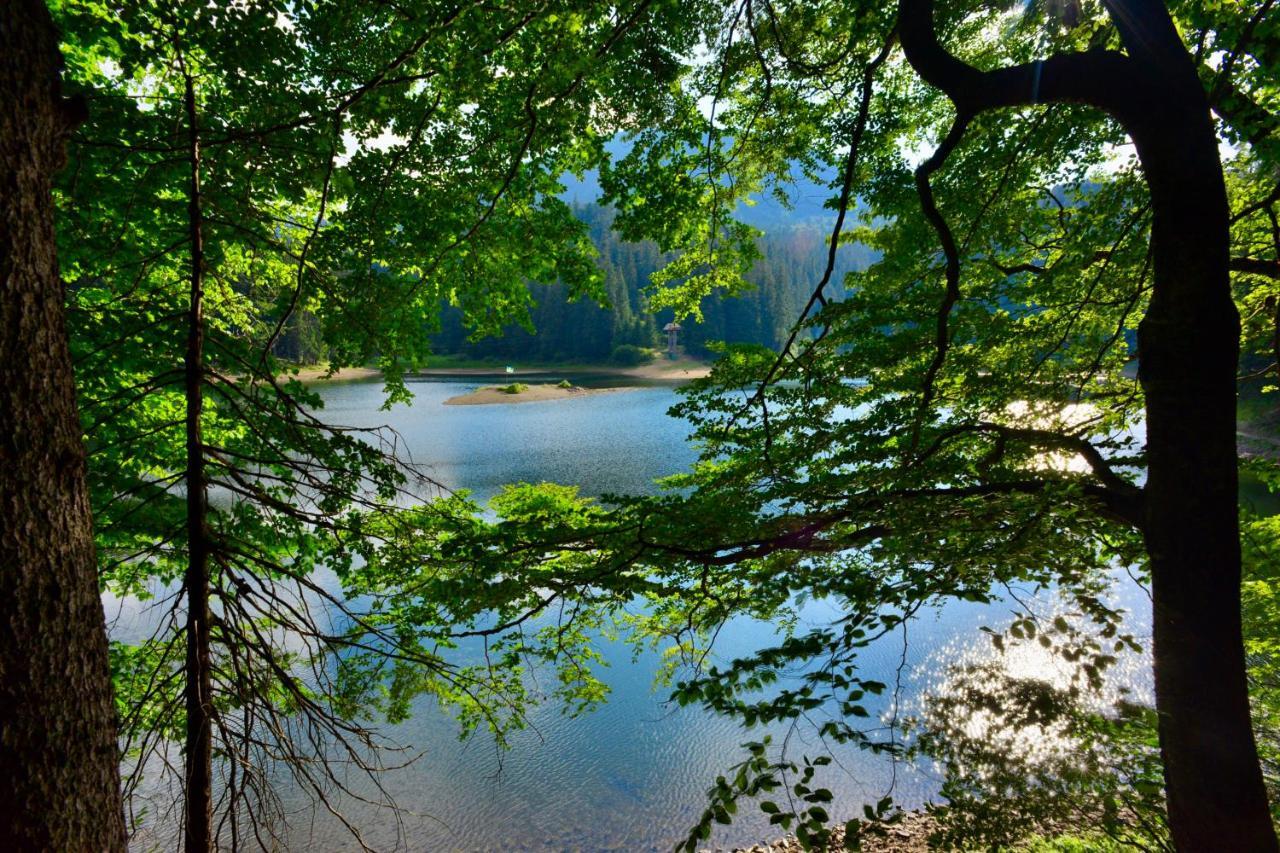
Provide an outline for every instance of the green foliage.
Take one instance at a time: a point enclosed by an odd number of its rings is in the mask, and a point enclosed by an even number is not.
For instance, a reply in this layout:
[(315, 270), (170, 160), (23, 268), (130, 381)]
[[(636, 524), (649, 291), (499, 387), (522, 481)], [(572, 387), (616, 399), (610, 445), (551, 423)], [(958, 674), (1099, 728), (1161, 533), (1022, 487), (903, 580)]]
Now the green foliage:
[(645, 348), (625, 344), (614, 348), (610, 356), (610, 361), (614, 364), (622, 366), (635, 366), (652, 362), (654, 358), (652, 350)]
[[(1145, 572), (1143, 538), (1124, 512), (1144, 478), (1143, 391), (1130, 369), (1134, 333), (1151, 297), (1150, 198), (1121, 128), (1095, 111), (1061, 103), (979, 116), (927, 187), (957, 243), (960, 294), (948, 300), (936, 224), (923, 215), (916, 167), (952, 126), (952, 107), (896, 56), (896, 4), (875, 2), (542, 4), (229, 3), (59, 0), (68, 90), (88, 97), (91, 118), (72, 138), (58, 195), (60, 240), (104, 587), (116, 594), (158, 599), (152, 637), (112, 651), (131, 786), (181, 729), (182, 619), (188, 472), (182, 351), (193, 322), (205, 334), (201, 455), (209, 470), (218, 762), (258, 774), (234, 785), (220, 807), (266, 815), (280, 763), (306, 791), (325, 792), (331, 781), (313, 759), (343, 738), (376, 746), (371, 719), (401, 721), (422, 694), (499, 739), (524, 723), (529, 665), (554, 669), (553, 697), (577, 713), (606, 698), (593, 637), (616, 632), (667, 655), (673, 696), (750, 726), (807, 719), (828, 744), (901, 755), (900, 725), (875, 718), (887, 685), (859, 675), (862, 650), (943, 601), (989, 602), (1001, 588), (1056, 589), (1096, 631), (1045, 627), (1023, 610), (998, 642), (1051, 648), (1079, 670), (1070, 688), (971, 670), (982, 690), (962, 689), (932, 709), (916, 748), (944, 761), (950, 842), (1011, 843), (1009, 815), (1081, 820), (1122, 841), (1160, 846), (1160, 780), (1148, 708), (1080, 703), (1131, 643), (1104, 596), (1114, 566)], [(584, 352), (638, 360), (655, 341), (654, 310), (705, 321), (691, 344), (737, 339), (675, 410), (691, 422), (702, 459), (655, 498), (584, 499), (566, 485), (513, 485), (484, 509), (460, 494), (425, 501), (430, 485), (382, 451), (395, 439), (328, 426), (288, 364), (325, 356), (331, 368), (375, 362), (388, 378), (388, 403), (408, 395), (402, 375), (425, 362), (432, 338), (472, 357), (513, 353), (475, 339), (537, 325), (560, 329), (548, 359), (579, 329)], [(1233, 3), (1170, 4), (1178, 26), (1201, 60), (1220, 125), (1232, 211), (1233, 275), (1247, 363), (1273, 371), (1276, 303), (1274, 59)], [(761, 739), (713, 785), (688, 845), (696, 847), (745, 800), (786, 788), (759, 806), (812, 849), (828, 839), (830, 793), (817, 780), (828, 756), (797, 757)], [(1119, 43), (1105, 9), (1089, 3), (1071, 28), (985, 3), (939, 10), (943, 40), (980, 68)], [(740, 212), (761, 197), (784, 205), (792, 177), (822, 185), (841, 222), (832, 245), (862, 242), (872, 263), (804, 267), (808, 305)], [(1274, 564), (1278, 527), (1263, 519), (1248, 526), (1250, 662), (1269, 783), (1277, 779)], [(1081, 744), (1078, 766), (1061, 760), (1029, 775), (957, 726), (960, 699), (1024, 724), (1052, 725)], [(711, 665), (702, 652), (733, 617), (770, 619), (782, 627), (776, 645)], [(566, 204), (562, 176), (598, 170), (613, 220)], [(188, 316), (192, 210), (203, 214), (205, 317)], [(825, 625), (798, 622), (802, 599), (829, 600), (841, 614)], [(891, 801), (866, 811), (866, 824), (893, 819)], [(200, 194), (192, 189), (192, 138), (200, 143)], [(604, 143), (619, 135), (630, 147), (614, 158)], [(711, 298), (738, 295), (739, 315)]]
[(522, 393), (527, 390), (529, 386), (523, 383), (515, 382), (505, 386), (499, 386), (498, 390), (506, 394), (515, 395)]
[[(1260, 757), (1275, 820), (1280, 825), (1280, 762), (1280, 639), (1280, 542), (1280, 515), (1265, 518), (1249, 517), (1243, 531), (1245, 577), (1242, 594), (1246, 658), (1250, 683), (1251, 706)], [(1271, 467), (1269, 479), (1274, 483), (1275, 470)]]
[[(672, 258), (650, 241), (629, 244), (610, 228), (614, 220), (609, 210), (593, 204), (575, 208), (575, 213), (587, 226), (607, 292), (607, 307), (588, 300), (571, 301), (564, 285), (531, 286), (533, 332), (517, 324), (507, 324), (499, 337), (470, 338), (461, 311), (446, 305), (441, 314), (440, 331), (430, 337), (434, 350), (496, 360), (601, 362), (607, 359), (615, 346), (628, 345), (650, 348), (664, 343), (658, 330), (676, 317), (671, 308), (658, 310), (646, 295), (652, 275)], [(775, 233), (767, 233), (758, 240), (760, 257), (745, 277), (750, 286), (729, 298), (720, 290), (702, 299), (698, 309), (702, 321), (682, 320), (681, 346), (688, 352), (703, 357), (713, 341), (762, 344), (776, 350), (782, 347), (815, 281), (821, 278), (826, 259), (824, 226), (808, 223)], [(839, 254), (834, 274), (838, 282), (847, 271), (870, 264), (874, 253), (861, 245), (846, 245)]]
[[(354, 769), (376, 770), (374, 719), (402, 720), (415, 696), (430, 693), (455, 712), (465, 732), (484, 724), (499, 734), (522, 724), (524, 695), (519, 658), (498, 656), (503, 665), (479, 665), (454, 643), (453, 626), (433, 626), (432, 642), (368, 589), (381, 587), (360, 562), (418, 517), (410, 510), (432, 486), (389, 454), (395, 438), (331, 426), (315, 415), (321, 401), (296, 380), (294, 364), (324, 358), (330, 369), (375, 363), (387, 378), (388, 402), (407, 397), (402, 375), (422, 363), (444, 302), (478, 335), (530, 321), (530, 282), (561, 287), (573, 298), (606, 299), (604, 284), (585, 225), (560, 197), (561, 178), (599, 166), (604, 142), (621, 125), (663, 112), (682, 57), (696, 44), (696, 9), (556, 3), (530, 10), (415, 3), (412, 10), (336, 0), (304, 4), (61, 0), (51, 5), (62, 31), (67, 91), (87, 98), (90, 119), (75, 132), (57, 195), (60, 264), (68, 281), (69, 323), (89, 452), (89, 477), (104, 587), (114, 594), (155, 600), (133, 646), (117, 645), (113, 655), (130, 794), (152, 773), (183, 775), (165, 756), (184, 729), (185, 637), (187, 490), (208, 489), (209, 584), (216, 621), (211, 628), (219, 818), (260, 839), (279, 825), (278, 780), (322, 797), (334, 780), (319, 759), (349, 747)], [(571, 706), (600, 698), (598, 682), (567, 673), (558, 692)], [(423, 511), (465, 517), (478, 509), (460, 500)], [(198, 332), (205, 340), (200, 362), (184, 364), (186, 341)], [(192, 278), (203, 279), (203, 315), (190, 313)], [(183, 387), (188, 367), (199, 376), (198, 392)], [(199, 405), (200, 440), (186, 421)], [(190, 441), (206, 473), (189, 464)]]
[[(759, 805), (763, 812), (770, 815), (770, 824), (794, 833), (805, 849), (827, 849), (831, 839), (827, 809), (834, 798), (830, 789), (816, 787), (814, 780), (816, 769), (831, 764), (830, 756), (820, 756), (812, 760), (803, 759), (803, 767), (789, 761), (771, 762), (767, 756), (771, 739), (767, 736), (760, 741), (742, 744), (750, 757), (730, 769), (732, 779), (720, 775), (708, 792), (708, 807), (680, 849), (693, 853), (710, 835), (713, 823), (728, 824), (737, 812), (739, 799), (774, 795), (778, 791), (786, 798), (786, 805), (781, 805), (772, 798), (762, 800)], [(884, 798), (875, 810), (868, 808), (868, 815), (884, 816), (890, 808), (891, 798)]]
[[(1050, 649), (1077, 671), (1071, 687), (969, 672), (985, 691), (956, 694), (1023, 726), (1050, 722), (1082, 746), (1079, 767), (1064, 758), (1028, 774), (997, 749), (965, 739), (938, 706), (916, 748), (944, 762), (951, 843), (1012, 843), (1018, 820), (1084, 819), (1127, 843), (1162, 846), (1160, 773), (1150, 710), (1118, 701), (1082, 702), (1103, 687), (1108, 666), (1136, 643), (1104, 601), (1114, 566), (1146, 572), (1143, 538), (1122, 507), (1138, 495), (1144, 475), (1143, 392), (1131, 369), (1133, 340), (1151, 294), (1151, 200), (1121, 128), (1097, 112), (1063, 104), (986, 113), (973, 120), (927, 188), (957, 245), (960, 293), (948, 300), (937, 225), (924, 215), (916, 167), (952, 126), (952, 106), (896, 56), (894, 3), (771, 3), (766, 26), (737, 4), (711, 12), (703, 62), (686, 70), (659, 123), (633, 128), (626, 155), (602, 165), (601, 180), (621, 238), (651, 243), (671, 261), (652, 276), (648, 304), (696, 317), (708, 293), (742, 293), (758, 251), (757, 234), (734, 216), (752, 192), (784, 197), (787, 179), (798, 173), (828, 186), (829, 206), (848, 215), (833, 241), (868, 245), (877, 261), (845, 276), (819, 275), (809, 314), (775, 351), (729, 346), (708, 379), (692, 384), (675, 412), (691, 421), (702, 460), (655, 499), (615, 498), (602, 506), (502, 521), (506, 544), (484, 534), (490, 548), (520, 555), (518, 573), (551, 598), (533, 600), (517, 581), (509, 593), (532, 613), (572, 601), (580, 613), (617, 615), (621, 602), (643, 595), (644, 614), (627, 619), (634, 641), (671, 652), (674, 698), (752, 725), (807, 720), (830, 745), (900, 754), (899, 730), (875, 718), (880, 683), (859, 676), (859, 656), (874, 640), (899, 631), (920, 609), (948, 601), (989, 602), (1002, 589), (1058, 590), (1091, 631), (1067, 625), (1048, 632), (1023, 608), (999, 643)], [(1021, 16), (989, 4), (942, 9), (937, 20), (945, 42), (980, 68), (1120, 43), (1103, 7), (1088, 5), (1076, 26), (1046, 25), (1040, 4)], [(716, 784), (687, 844), (695, 847), (769, 781), (821, 791), (803, 776), (814, 761), (755, 747)], [(1273, 258), (1267, 222), (1275, 203), (1268, 145), (1245, 144), (1228, 152), (1237, 252)], [(742, 615), (777, 621), (786, 629), (775, 646), (713, 665), (699, 654), (725, 621)], [(1272, 278), (1264, 270), (1232, 279), (1246, 316), (1244, 347), (1268, 366)], [(1171, 6), (1188, 42), (1231, 52), (1241, 18), (1219, 7)], [(764, 808), (811, 847), (821, 843), (829, 815), (821, 802), (787, 810), (771, 799)], [(830, 601), (841, 615), (827, 624), (799, 626), (794, 607), (804, 597)], [(471, 551), (489, 594), (512, 580), (484, 549)], [(1238, 77), (1246, 90), (1269, 98), (1269, 88), (1248, 60), (1209, 78)], [(1222, 107), (1222, 138), (1244, 140), (1241, 114)], [(872, 824), (892, 813), (887, 805), (864, 816)], [(420, 554), (425, 566), (459, 552)]]
[(975, 846), (992, 849), (1017, 848), (1030, 828), (1089, 826), (1098, 836), (1123, 849), (1171, 850), (1164, 810), (1164, 787), (1154, 709), (1133, 703), (1125, 693), (1108, 687), (1103, 674), (1121, 657), (1141, 651), (1133, 637), (1120, 633), (1119, 614), (1082, 616), (1034, 612), (1015, 619), (1002, 633), (987, 629), (994, 646), (993, 656), (949, 667), (947, 680), (928, 696), (920, 718), (907, 722), (916, 734), (909, 753), (938, 761), (945, 770), (941, 794), (946, 804), (930, 808), (939, 826), (934, 839), (943, 846)]

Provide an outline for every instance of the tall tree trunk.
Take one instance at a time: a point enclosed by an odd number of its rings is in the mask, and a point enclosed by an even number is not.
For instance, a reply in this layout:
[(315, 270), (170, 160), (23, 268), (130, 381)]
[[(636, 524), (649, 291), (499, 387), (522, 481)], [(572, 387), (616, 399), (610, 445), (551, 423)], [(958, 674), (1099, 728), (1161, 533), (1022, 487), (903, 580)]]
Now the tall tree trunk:
[(208, 503), (201, 424), (203, 401), (203, 275), (204, 263), (199, 133), (193, 80), (188, 73), (186, 80), (185, 103), (188, 122), (190, 179), (189, 198), (190, 291), (187, 346), (185, 356), (187, 529), (188, 535), (188, 564), (185, 576), (187, 610), (185, 790), (185, 850), (189, 853), (204, 853), (212, 847), (212, 726), (210, 636)]
[(1143, 529), (1153, 578), (1153, 649), (1157, 705), (1170, 826), (1175, 845), (1182, 851), (1277, 851), (1250, 718), (1240, 615), (1241, 564), (1235, 422), (1239, 319), (1230, 293), (1228, 205), (1207, 96), (1163, 0), (1103, 0), (1127, 50), (1061, 54), (1039, 62), (982, 72), (951, 54), (938, 42), (932, 19), (933, 0), (899, 0), (901, 40), (909, 62), (926, 81), (942, 89), (963, 113), (1049, 102), (1085, 103), (1111, 113), (1133, 138), (1151, 194), (1154, 279), (1151, 304), (1139, 330), (1140, 379), (1146, 396), (1148, 465)]
[(85, 480), (85, 458), (63, 315), (64, 290), (59, 276), (53, 227), (52, 176), (62, 166), (64, 137), (79, 120), (60, 94), (57, 34), (47, 9), (39, 0), (8, 0), (0, 5), (0, 816), (0, 850), (124, 851), (126, 838), (119, 783), (115, 712), (112, 701), (104, 616), (98, 589), (91, 518)]
[(1184, 49), (1180, 60), (1147, 62), (1152, 97), (1130, 127), (1151, 193), (1154, 284), (1151, 304), (1139, 330), (1139, 374), (1146, 398), (1148, 467), (1145, 537), (1152, 572), (1155, 689), (1171, 831), (1179, 851), (1272, 851), (1277, 850), (1250, 719), (1240, 611), (1241, 564), (1236, 445), (1236, 379), (1240, 326), (1229, 283), (1229, 210), (1207, 98)]

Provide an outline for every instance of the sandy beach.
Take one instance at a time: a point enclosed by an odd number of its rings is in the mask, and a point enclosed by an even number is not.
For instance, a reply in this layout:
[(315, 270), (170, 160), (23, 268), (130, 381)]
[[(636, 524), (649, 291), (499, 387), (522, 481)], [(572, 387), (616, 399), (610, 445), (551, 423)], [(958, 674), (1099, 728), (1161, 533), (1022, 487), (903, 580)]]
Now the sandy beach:
[[(346, 367), (336, 371), (333, 375), (329, 375), (327, 365), (307, 365), (299, 368), (295, 378), (299, 381), (307, 384), (319, 382), (367, 380), (381, 377), (382, 373), (379, 369), (370, 367)], [(285, 376), (281, 379), (290, 377)]]
[[(709, 363), (687, 358), (672, 360), (661, 358), (647, 364), (628, 367), (571, 364), (524, 367), (517, 366), (508, 374), (503, 367), (443, 367), (422, 369), (406, 376), (438, 377), (511, 377), (510, 381), (516, 381), (523, 376), (545, 376), (549, 373), (572, 377), (576, 375), (611, 376), (649, 380), (681, 382), (705, 377), (710, 374), (711, 367)], [(299, 368), (296, 377), (299, 381), (309, 384), (334, 381), (356, 381), (378, 379), (382, 375), (379, 369), (371, 367), (345, 367), (330, 376), (326, 365), (310, 365)], [(574, 388), (570, 393), (555, 386), (531, 385), (526, 393), (515, 395), (496, 392), (503, 399), (478, 399), (467, 403), (518, 402), (565, 398), (576, 394), (593, 393), (616, 389)]]
[(609, 365), (582, 365), (574, 364), (527, 367), (518, 366), (510, 373), (499, 367), (448, 367), (423, 369), (412, 375), (441, 377), (460, 376), (510, 376), (515, 377), (555, 373), (571, 376), (579, 374), (606, 375), (644, 379), (680, 381), (706, 377), (712, 371), (709, 363), (685, 358), (670, 360), (660, 358), (648, 364), (629, 367), (621, 367)]
[(624, 387), (588, 388), (573, 386), (567, 388), (552, 384), (527, 385), (517, 393), (511, 393), (498, 386), (483, 387), (469, 393), (456, 396), (443, 401), (445, 405), (474, 405), (507, 404), (560, 400), (630, 390)]

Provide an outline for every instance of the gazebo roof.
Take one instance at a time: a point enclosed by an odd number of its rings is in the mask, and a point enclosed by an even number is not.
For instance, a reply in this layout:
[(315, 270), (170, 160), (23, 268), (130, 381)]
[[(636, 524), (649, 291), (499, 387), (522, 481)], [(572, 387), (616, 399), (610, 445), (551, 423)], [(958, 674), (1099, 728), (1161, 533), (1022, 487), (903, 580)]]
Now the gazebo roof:
[(680, 331), (682, 328), (680, 325), (674, 322), (670, 322), (663, 329), (664, 332)]

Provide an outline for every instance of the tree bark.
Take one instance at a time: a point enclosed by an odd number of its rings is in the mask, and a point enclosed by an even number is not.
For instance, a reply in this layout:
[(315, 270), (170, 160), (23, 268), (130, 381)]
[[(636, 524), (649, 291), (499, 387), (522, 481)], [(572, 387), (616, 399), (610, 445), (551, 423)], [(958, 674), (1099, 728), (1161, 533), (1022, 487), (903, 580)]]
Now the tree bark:
[(84, 110), (61, 99), (58, 37), (47, 9), (38, 0), (10, 0), (0, 5), (0, 816), (0, 850), (124, 851), (126, 836), (119, 782), (115, 710), (112, 702), (105, 623), (98, 587), (92, 526), (85, 477), (85, 457), (63, 313), (64, 291), (59, 275), (53, 226), (52, 177), (63, 164), (63, 141)]
[(1115, 116), (1134, 140), (1152, 199), (1153, 296), (1139, 331), (1139, 375), (1146, 399), (1148, 468), (1143, 529), (1152, 572), (1154, 672), (1170, 829), (1177, 849), (1184, 851), (1273, 851), (1277, 850), (1250, 719), (1240, 612), (1241, 565), (1235, 423), (1239, 322), (1229, 282), (1229, 212), (1207, 94), (1162, 0), (1104, 0), (1127, 52), (1101, 51), (1060, 55), (1041, 61), (983, 73), (945, 51), (933, 31), (931, 0), (900, 0), (901, 32), (907, 59), (923, 79), (943, 90), (964, 115), (1006, 106), (1063, 101), (1089, 104)]
[[(1146, 401), (1148, 472), (1144, 534), (1152, 574), (1154, 675), (1170, 829), (1179, 851), (1273, 851), (1277, 848), (1251, 724), (1241, 622), (1241, 568), (1236, 439), (1236, 382), (1240, 325), (1229, 284), (1229, 209), (1208, 101), (1188, 53), (1178, 44), (1180, 55), (1150, 56), (1143, 66), (1150, 95), (1129, 125), (1152, 197), (1153, 298), (1139, 329), (1139, 375)], [(1176, 40), (1171, 21), (1166, 28), (1146, 27)], [(1169, 42), (1148, 39), (1162, 48)]]
[(204, 323), (203, 316), (203, 281), (204, 261), (201, 189), (201, 156), (194, 86), (191, 76), (186, 74), (185, 107), (188, 124), (190, 181), (188, 198), (190, 262), (190, 287), (187, 348), (185, 354), (187, 531), (188, 535), (188, 563), (184, 582), (187, 605), (187, 638), (185, 700), (186, 712), (184, 842), (186, 853), (204, 853), (212, 848), (212, 695), (210, 642), (208, 501), (202, 436)]

